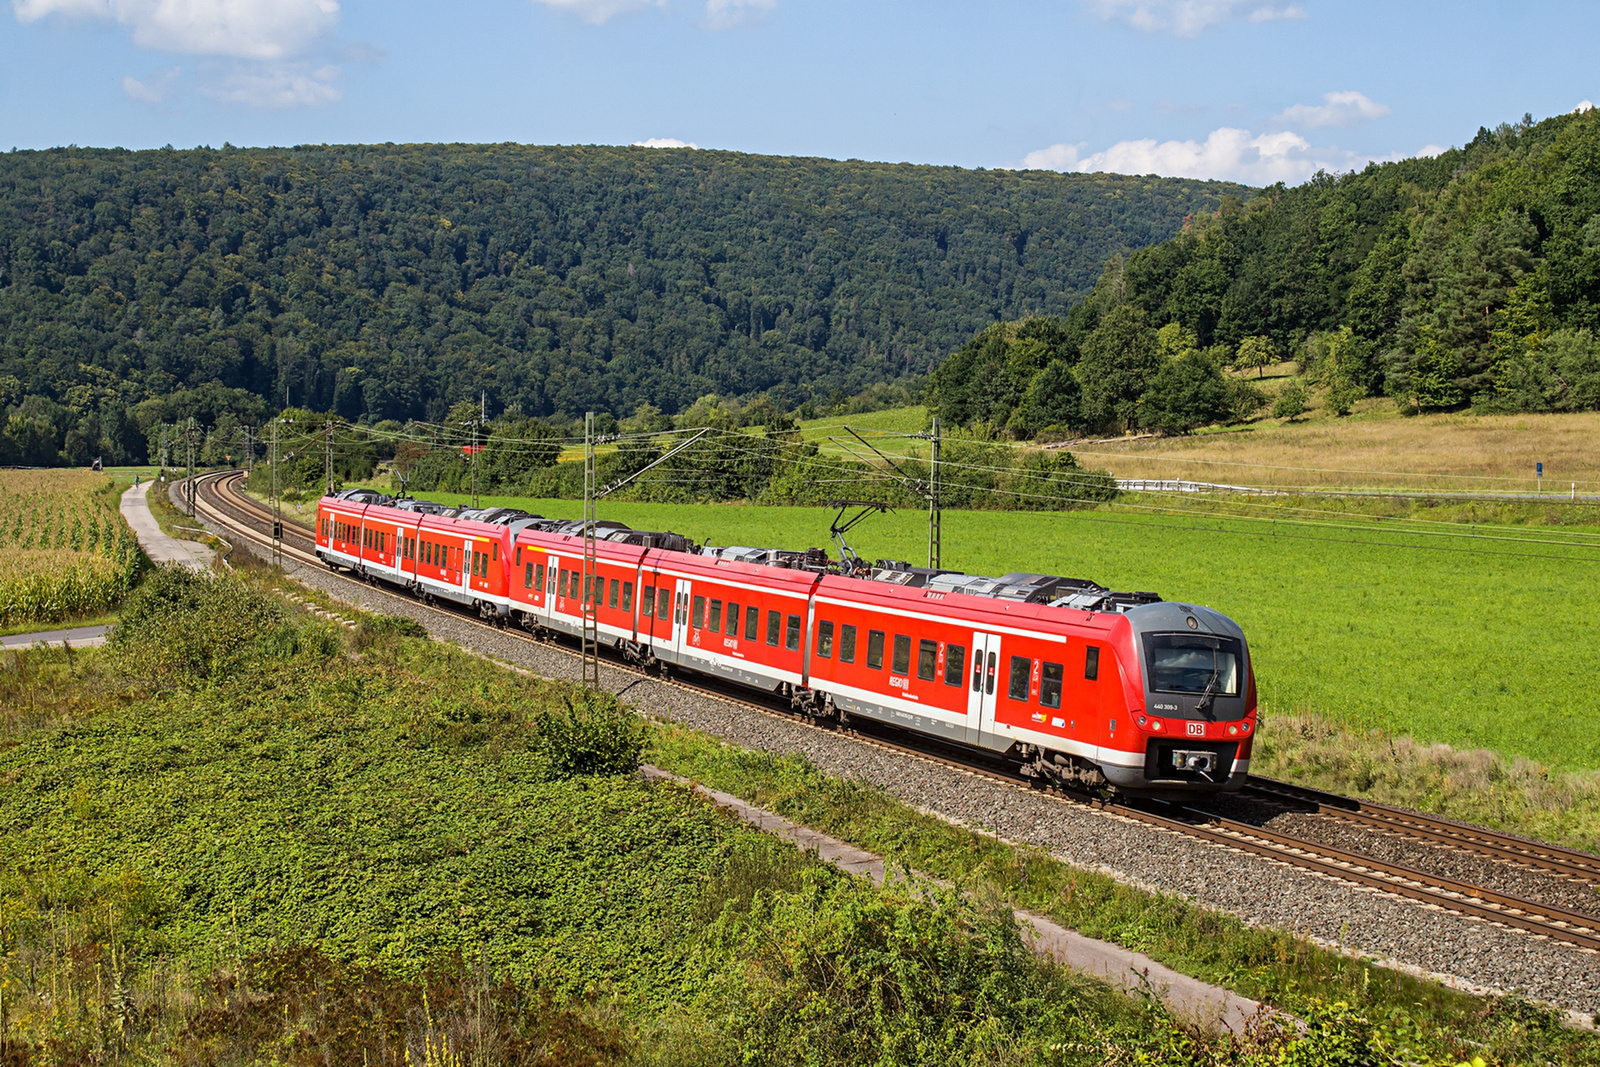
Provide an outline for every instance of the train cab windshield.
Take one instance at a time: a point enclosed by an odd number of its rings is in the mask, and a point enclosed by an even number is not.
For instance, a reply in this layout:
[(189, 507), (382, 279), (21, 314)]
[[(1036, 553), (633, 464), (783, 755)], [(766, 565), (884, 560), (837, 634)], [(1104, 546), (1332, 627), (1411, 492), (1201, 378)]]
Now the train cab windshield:
[(1196, 634), (1150, 634), (1145, 637), (1147, 658), (1152, 689), (1158, 692), (1189, 694), (1210, 694), (1217, 697), (1231, 697), (1239, 695), (1240, 677), (1240, 646), (1236, 640)]

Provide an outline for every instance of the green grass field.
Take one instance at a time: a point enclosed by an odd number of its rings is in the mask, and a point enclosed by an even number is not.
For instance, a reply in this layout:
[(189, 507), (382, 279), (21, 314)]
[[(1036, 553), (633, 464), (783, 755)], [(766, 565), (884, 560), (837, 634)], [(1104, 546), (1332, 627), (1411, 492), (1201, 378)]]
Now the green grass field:
[[(1600, 630), (1590, 606), (1600, 573), (1600, 539), (1582, 532), (1442, 526), (1437, 537), (1360, 522), (1272, 523), (1231, 518), (1163, 515), (1116, 508), (1063, 514), (947, 512), (944, 517), (944, 565), (991, 575), (1016, 570), (1064, 574), (1212, 606), (1241, 622), (1251, 640), (1265, 713), (1313, 712), (1337, 723), (1532, 758), (1561, 769), (1600, 769), (1600, 732), (1593, 727), (1600, 701), (1588, 683), (1600, 674)], [(642, 528), (670, 528), (707, 543), (827, 547), (830, 513), (821, 509), (603, 503), (599, 514)], [(918, 512), (870, 518), (851, 535), (861, 555), (926, 562), (926, 519)], [(552, 516), (576, 517), (582, 510), (578, 502), (484, 497)]]

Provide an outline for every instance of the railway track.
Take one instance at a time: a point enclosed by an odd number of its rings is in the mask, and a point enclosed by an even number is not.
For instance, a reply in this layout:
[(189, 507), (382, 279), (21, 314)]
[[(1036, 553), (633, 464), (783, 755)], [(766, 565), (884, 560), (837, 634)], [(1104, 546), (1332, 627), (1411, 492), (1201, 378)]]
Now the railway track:
[[(1048, 793), (1065, 803), (1092, 806), (1113, 815), (1245, 853), (1594, 952), (1600, 952), (1600, 917), (1446, 878), (1425, 871), (1238, 821), (1183, 803), (1106, 798), (1053, 788)], [(1370, 830), (1455, 849), (1557, 876), (1600, 884), (1600, 857), (1437, 817), (1326, 793), (1268, 779), (1251, 779), (1248, 793), (1302, 810), (1323, 814)], [(263, 549), (271, 546), (271, 518), (265, 506), (237, 491), (243, 474), (224, 472), (199, 479), (196, 495), (197, 513)], [(1041, 786), (1007, 761), (954, 751), (951, 746), (918, 738), (914, 745), (854, 726), (834, 728), (865, 744), (967, 774), (1039, 791)], [(764, 714), (817, 726), (812, 718), (712, 683), (671, 678), (659, 683)], [(501, 628), (470, 614), (423, 603), (404, 593), (351, 579), (369, 590), (407, 605), (511, 636), (575, 658), (581, 654), (559, 642)], [(312, 531), (291, 522), (283, 523), (283, 557), (306, 566), (319, 566)], [(644, 679), (657, 677), (611, 657), (608, 667)]]

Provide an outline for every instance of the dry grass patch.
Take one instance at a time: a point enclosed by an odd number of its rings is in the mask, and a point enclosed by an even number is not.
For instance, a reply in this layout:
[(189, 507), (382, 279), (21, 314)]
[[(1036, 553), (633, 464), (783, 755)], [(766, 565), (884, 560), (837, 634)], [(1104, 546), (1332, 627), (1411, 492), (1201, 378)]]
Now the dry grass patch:
[(1428, 744), (1379, 730), (1356, 730), (1312, 713), (1263, 716), (1251, 767), (1253, 773), (1421, 810), (1590, 851), (1600, 851), (1600, 771), (1557, 771), (1530, 759), (1506, 756), (1484, 749), (1459, 749), (1443, 743)]
[(1401, 417), (1390, 412), (1371, 411), (1346, 419), (1315, 419), (1298, 423), (1260, 422), (1227, 432), (1089, 445), (1074, 451), (1090, 465), (1110, 469), (1118, 478), (1166, 478), (1278, 487), (1345, 487), (1472, 491), (1533, 492), (1535, 463), (1544, 462), (1546, 490), (1565, 496), (1575, 480), (1579, 494), (1600, 492), (1600, 467), (1592, 444), (1600, 434), (1600, 413), (1490, 416), (1456, 414)]

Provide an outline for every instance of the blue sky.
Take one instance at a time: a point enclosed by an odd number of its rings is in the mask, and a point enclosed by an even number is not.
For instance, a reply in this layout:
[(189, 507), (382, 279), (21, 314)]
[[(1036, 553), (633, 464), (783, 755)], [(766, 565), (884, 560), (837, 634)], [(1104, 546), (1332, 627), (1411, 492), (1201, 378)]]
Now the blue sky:
[(1566, 111), (1600, 97), (1600, 3), (1436, 3), (1294, 0), (997, 0), (983, 3), (816, 0), (459, 0), (451, 4), (364, 0), (11, 0), (11, 18), (0, 17), (0, 150), (73, 144), (129, 147), (431, 141), (628, 144), (653, 140), (753, 152), (990, 167), (1031, 166), (1230, 178), (1258, 184), (1461, 144), (1482, 125)]

